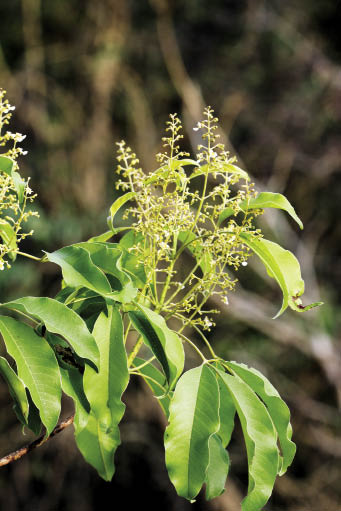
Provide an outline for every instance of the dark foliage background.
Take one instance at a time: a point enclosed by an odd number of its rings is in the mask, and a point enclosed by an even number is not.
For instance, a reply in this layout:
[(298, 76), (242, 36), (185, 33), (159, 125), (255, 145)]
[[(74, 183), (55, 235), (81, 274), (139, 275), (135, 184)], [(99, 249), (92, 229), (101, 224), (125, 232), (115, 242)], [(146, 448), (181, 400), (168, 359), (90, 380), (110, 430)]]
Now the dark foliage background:
[[(258, 367), (271, 379), (291, 407), (298, 452), (291, 470), (278, 481), (267, 511), (341, 511), (340, 476), (341, 447), (339, 406), (341, 397), (340, 344), (340, 230), (341, 54), (341, 2), (333, 0), (210, 0), (103, 0), (96, 2), (89, 0), (14, 0), (0, 2), (0, 86), (7, 90), (9, 101), (17, 107), (10, 130), (28, 134), (24, 144), (29, 153), (21, 163), (22, 172), (32, 177), (32, 187), (37, 191), (40, 220), (34, 220), (35, 236), (27, 241), (25, 250), (37, 255), (105, 231), (108, 207), (115, 197), (113, 165), (114, 141), (124, 138), (134, 147), (146, 169), (156, 167), (154, 155), (160, 148), (161, 131), (170, 112), (178, 111), (185, 121), (185, 145), (196, 148), (197, 141), (192, 130), (207, 103), (219, 114), (226, 144), (252, 176), (259, 188), (286, 194), (306, 226), (302, 233), (283, 215), (272, 212), (262, 217), (262, 227), (269, 237), (293, 251), (300, 260), (306, 285), (306, 301), (324, 300), (325, 306), (302, 315), (289, 312), (275, 321), (271, 319), (282, 301), (278, 290), (255, 260), (240, 274), (241, 282), (217, 321), (212, 340), (218, 354)], [(134, 381), (126, 395), (127, 413), (122, 426), (122, 444), (117, 453), (117, 472), (112, 483), (103, 483), (75, 450), (71, 428), (13, 465), (0, 469), (0, 505), (8, 511), (90, 511), (106, 500), (113, 509), (121, 498), (126, 508), (143, 504), (150, 509), (185, 510), (194, 508), (176, 495), (165, 473), (162, 445), (163, 423), (156, 404), (145, 388)], [(60, 285), (55, 267), (19, 259), (12, 270), (0, 273), (0, 301), (24, 295), (54, 295)], [(231, 446), (232, 468), (225, 495), (208, 504), (200, 496), (194, 506), (196, 510), (238, 511), (247, 486), (245, 451), (238, 431)], [(32, 438), (22, 436), (13, 412), (5, 383), (0, 385), (0, 454), (6, 454)], [(64, 416), (71, 412), (71, 404), (65, 400)]]

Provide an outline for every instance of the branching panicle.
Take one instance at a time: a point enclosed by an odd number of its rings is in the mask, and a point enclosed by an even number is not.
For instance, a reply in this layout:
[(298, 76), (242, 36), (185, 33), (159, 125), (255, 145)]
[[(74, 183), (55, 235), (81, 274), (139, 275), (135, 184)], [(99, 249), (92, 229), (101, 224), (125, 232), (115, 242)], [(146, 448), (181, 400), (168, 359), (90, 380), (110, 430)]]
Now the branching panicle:
[[(162, 311), (169, 317), (176, 315), (185, 325), (190, 324), (209, 330), (213, 321), (207, 315), (218, 311), (208, 310), (203, 317), (202, 309), (209, 296), (218, 293), (227, 304), (227, 293), (235, 288), (236, 280), (228, 270), (230, 268), (236, 271), (247, 264), (249, 250), (239, 236), (245, 231), (259, 237), (259, 233), (253, 225), (254, 212), (243, 212), (240, 205), (255, 196), (254, 188), (245, 172), (234, 166), (235, 158), (230, 157), (223, 144), (217, 142), (217, 120), (211, 108), (207, 107), (204, 112), (204, 119), (196, 124), (195, 130), (201, 130), (204, 144), (198, 146), (198, 153), (195, 160), (188, 159), (189, 154), (180, 150), (179, 142), (183, 138), (181, 120), (173, 113), (166, 125), (166, 135), (163, 139), (165, 152), (157, 155), (157, 160), (162, 166), (148, 175), (139, 168), (136, 156), (122, 141), (118, 145), (118, 171), (126, 180), (119, 180), (117, 186), (124, 191), (130, 190), (135, 192), (135, 204), (126, 210), (126, 218), (130, 215), (133, 220), (132, 228), (139, 233), (144, 241), (132, 248), (147, 270), (147, 286), (145, 292), (158, 311)], [(193, 258), (193, 264), (187, 275), (183, 275), (183, 269), (179, 264), (179, 257), (185, 249)], [(220, 216), (227, 207), (232, 210), (232, 218), (220, 223)], [(241, 211), (243, 216), (242, 221), (238, 223), (235, 218)]]
[(34, 201), (35, 196), (29, 186), (29, 177), (26, 182), (18, 173), (19, 166), (17, 160), (19, 156), (24, 156), (28, 153), (17, 145), (24, 140), (26, 136), (19, 133), (13, 133), (9, 131), (3, 132), (3, 128), (8, 125), (15, 107), (11, 106), (5, 97), (6, 91), (0, 88), (0, 146), (5, 148), (5, 152), (0, 155), (1, 160), (0, 175), (0, 235), (1, 239), (0, 248), (0, 270), (11, 267), (9, 260), (14, 260), (18, 251), (18, 244), (25, 238), (34, 233), (31, 231), (26, 233), (22, 231), (22, 224), (26, 222), (31, 216), (38, 216), (37, 212), (33, 211), (27, 209), (27, 204)]

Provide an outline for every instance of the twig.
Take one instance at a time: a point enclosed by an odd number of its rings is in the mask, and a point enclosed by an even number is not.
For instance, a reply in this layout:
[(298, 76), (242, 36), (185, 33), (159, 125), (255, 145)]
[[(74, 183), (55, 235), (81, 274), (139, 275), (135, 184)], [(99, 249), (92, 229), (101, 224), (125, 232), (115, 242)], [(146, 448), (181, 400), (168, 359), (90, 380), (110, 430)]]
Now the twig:
[(19, 459), (26, 454), (45, 443), (48, 440), (54, 436), (62, 431), (69, 426), (74, 422), (74, 414), (64, 420), (54, 428), (50, 435), (47, 438), (43, 435), (41, 436), (33, 442), (5, 456), (0, 459), (0, 466), (4, 466), (10, 463)]

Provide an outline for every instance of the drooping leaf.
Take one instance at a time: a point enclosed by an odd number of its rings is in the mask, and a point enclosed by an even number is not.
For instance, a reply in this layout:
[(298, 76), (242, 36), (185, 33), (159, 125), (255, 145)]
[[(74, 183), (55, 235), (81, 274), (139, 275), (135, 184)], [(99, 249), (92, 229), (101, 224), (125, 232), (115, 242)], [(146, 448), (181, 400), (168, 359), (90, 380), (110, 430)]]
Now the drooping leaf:
[[(27, 389), (26, 390), (29, 406), (29, 412), (27, 422), (25, 425), (26, 426), (37, 436), (41, 434), (42, 429), (43, 425), (41, 419), (40, 414), (38, 409), (33, 401), (31, 396)], [(19, 419), (20, 420), (19, 416), (18, 415), (18, 410), (15, 406), (15, 412), (16, 412)], [(20, 421), (23, 423), (24, 425), (24, 421)]]
[(283, 302), (280, 310), (275, 317), (276, 318), (284, 312), (288, 306), (293, 309), (300, 312), (305, 311), (322, 304), (322, 302), (317, 302), (304, 307), (301, 304), (300, 296), (304, 293), (304, 282), (301, 276), (300, 266), (298, 261), (294, 255), (289, 251), (284, 249), (277, 244), (263, 238), (255, 238), (247, 232), (239, 235), (242, 240), (261, 260), (265, 266), (269, 275), (277, 281), (283, 293)]
[(169, 329), (163, 317), (155, 312), (140, 304), (136, 304), (139, 310), (129, 312), (129, 316), (135, 328), (142, 336), (145, 342), (150, 348), (160, 363), (166, 376), (170, 389), (173, 387), (183, 370), (184, 364), (184, 352), (181, 340), (174, 330)]
[(236, 408), (230, 392), (228, 390), (222, 381), (220, 377), (218, 377), (219, 395), (219, 409), (220, 427), (217, 433), (221, 439), (224, 448), (228, 447), (235, 424), (235, 420)]
[(61, 404), (61, 389), (59, 368), (53, 351), (45, 340), (36, 334), (32, 328), (10, 317), (0, 316), (0, 331), (3, 337), (8, 352), (16, 362), (18, 375), (30, 392), (33, 401), (39, 410), (41, 419), (47, 430), (46, 434), (49, 435), (55, 426), (59, 417)]
[(88, 415), (86, 426), (75, 432), (75, 437), (77, 445), (85, 460), (95, 468), (100, 476), (106, 481), (111, 481), (115, 469), (114, 462), (114, 454), (120, 442), (120, 437), (118, 428), (112, 427), (107, 425), (96, 417), (92, 410)]
[(79, 370), (71, 366), (60, 367), (62, 386), (62, 391), (73, 399), (75, 406), (75, 417), (74, 421), (75, 433), (76, 434), (87, 425), (88, 415), (90, 411), (90, 406), (86, 397), (83, 386), (83, 375), (79, 371)]
[(48, 260), (55, 263), (61, 267), (64, 280), (67, 286), (76, 288), (79, 287), (85, 287), (94, 291), (104, 296), (110, 296), (111, 288), (109, 281), (105, 275), (91, 260), (89, 252), (83, 248), (75, 246), (68, 246), (51, 253), (45, 253)]
[(106, 274), (112, 275), (117, 280), (118, 288), (113, 290), (110, 295), (111, 298), (122, 303), (129, 303), (136, 297), (137, 291), (133, 284), (129, 274), (122, 269), (122, 260), (123, 252), (116, 244), (102, 243), (92, 243), (86, 242), (75, 245), (84, 249), (89, 253), (92, 262)]
[[(160, 371), (153, 365), (150, 363), (139, 368), (139, 373), (143, 376), (146, 383), (151, 389), (154, 395), (158, 398), (157, 400), (164, 412), (167, 418), (169, 415), (169, 407), (171, 398), (171, 394), (167, 393), (167, 381), (163, 373)], [(133, 362), (132, 367), (138, 367), (142, 365), (146, 362), (144, 359), (137, 357), (136, 356)]]
[(90, 404), (91, 410), (85, 427), (76, 432), (76, 442), (85, 459), (94, 466), (100, 475), (106, 480), (110, 480), (114, 472), (114, 453), (120, 442), (120, 437), (118, 425), (124, 413), (125, 407), (121, 400), (122, 395), (129, 381), (126, 353), (123, 338), (123, 325), (121, 315), (116, 307), (109, 306), (107, 315), (102, 312), (95, 323), (93, 333), (100, 351), (100, 369), (97, 374), (90, 366), (86, 366), (83, 378), (85, 394)]
[(115, 216), (120, 208), (126, 203), (129, 201), (133, 200), (136, 195), (136, 193), (131, 191), (124, 194), (114, 201), (110, 208), (110, 215), (108, 218), (108, 223), (113, 232), (117, 231), (116, 230), (114, 226), (114, 220)]
[(205, 480), (206, 472), (209, 462), (209, 438), (219, 430), (219, 393), (217, 381), (215, 376), (206, 364), (199, 366), (184, 373), (177, 383), (170, 406), (169, 424), (165, 433), (165, 440), (166, 462), (169, 476), (179, 495), (191, 500), (198, 494)]
[(267, 409), (254, 392), (245, 382), (238, 377), (229, 375), (219, 371), (222, 381), (230, 392), (235, 404), (242, 428), (247, 451), (249, 479), (248, 496), (242, 501), (242, 511), (261, 511), (271, 495), (277, 474), (279, 455), (277, 445), (277, 434)]
[(265, 376), (255, 369), (249, 368), (244, 364), (229, 361), (225, 364), (256, 392), (265, 404), (271, 417), (278, 434), (282, 454), (281, 459), (279, 474), (284, 474), (291, 463), (295, 455), (296, 447), (292, 439), (292, 428), (290, 422), (290, 413), (289, 409), (282, 399), (277, 391)]
[(206, 483), (206, 499), (210, 500), (222, 494), (225, 490), (225, 486), (230, 464), (229, 456), (223, 445), (220, 436), (217, 434), (213, 434), (209, 439), (209, 463), (207, 468), (205, 481)]
[(5, 380), (9, 388), (9, 391), (14, 402), (16, 406), (20, 411), (20, 414), (23, 420), (23, 423), (26, 424), (28, 418), (29, 406), (26, 393), (25, 386), (23, 382), (16, 373), (11, 367), (6, 359), (0, 356), (0, 373)]
[[(293, 207), (285, 196), (279, 193), (262, 192), (257, 195), (257, 197), (242, 201), (239, 206), (242, 211), (257, 209), (272, 208), (281, 209), (285, 211), (297, 222), (301, 229), (303, 229), (303, 225), (301, 221), (297, 215)], [(234, 214), (233, 208), (227, 208), (219, 215), (218, 225), (225, 220), (225, 219)]]
[(97, 366), (99, 362), (99, 352), (94, 337), (89, 331), (83, 319), (75, 312), (64, 304), (51, 298), (43, 297), (25, 297), (3, 304), (4, 307), (24, 313), (44, 323), (48, 331), (58, 334), (64, 337), (80, 357), (90, 360)]

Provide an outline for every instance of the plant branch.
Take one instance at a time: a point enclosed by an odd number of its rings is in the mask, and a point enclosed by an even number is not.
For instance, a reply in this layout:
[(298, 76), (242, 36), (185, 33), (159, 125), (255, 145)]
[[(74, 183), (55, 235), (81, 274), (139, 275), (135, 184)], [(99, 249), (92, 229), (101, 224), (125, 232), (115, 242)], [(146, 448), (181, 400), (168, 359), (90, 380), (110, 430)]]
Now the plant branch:
[(46, 439), (45, 435), (40, 436), (40, 437), (31, 443), (5, 456), (0, 459), (0, 466), (4, 466), (10, 463), (19, 459), (23, 456), (30, 452), (34, 449), (40, 446), (46, 442), (51, 438), (65, 429), (69, 426), (74, 422), (74, 414), (64, 420), (54, 428), (50, 435)]

